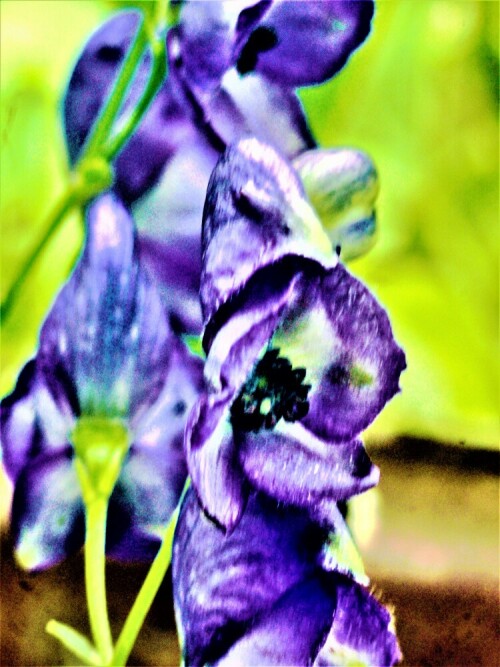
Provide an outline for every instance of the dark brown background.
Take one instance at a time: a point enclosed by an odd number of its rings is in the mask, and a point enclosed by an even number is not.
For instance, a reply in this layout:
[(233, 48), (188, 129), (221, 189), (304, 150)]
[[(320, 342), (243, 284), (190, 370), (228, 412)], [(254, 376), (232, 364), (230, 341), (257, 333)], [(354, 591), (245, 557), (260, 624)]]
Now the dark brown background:
[[(384, 602), (394, 606), (405, 665), (483, 665), (487, 667), (499, 666), (498, 579), (498, 457), (496, 453), (454, 448), (408, 439), (381, 449), (371, 448), (370, 453), (383, 472), (375, 498), (368, 495), (356, 501), (350, 515), (374, 589)], [(73, 665), (75, 659), (44, 632), (45, 623), (52, 617), (87, 631), (81, 555), (76, 556), (48, 572), (30, 575), (17, 570), (12, 559), (8, 535), (4, 529), (1, 571), (2, 590), (1, 645), (1, 663), (4, 667), (18, 665)], [(172, 609), (170, 582), (164, 582), (129, 662), (134, 665), (179, 665), (179, 656)], [(116, 636), (145, 574), (145, 567), (110, 564), (108, 570), (110, 612)]]

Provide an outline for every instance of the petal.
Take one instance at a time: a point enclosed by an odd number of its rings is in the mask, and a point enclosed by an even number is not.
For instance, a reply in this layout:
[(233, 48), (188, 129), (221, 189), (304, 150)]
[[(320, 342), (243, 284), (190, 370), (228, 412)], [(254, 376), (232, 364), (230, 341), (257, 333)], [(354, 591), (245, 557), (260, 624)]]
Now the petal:
[(14, 483), (25, 466), (32, 460), (42, 454), (49, 455), (61, 454), (67, 449), (68, 435), (74, 424), (75, 416), (67, 395), (61, 392), (56, 401), (50, 388), (45, 384), (36, 368), (36, 360), (30, 360), (21, 372), (14, 391), (2, 401), (0, 407), (2, 452), (7, 473)]
[(151, 559), (159, 546), (165, 527), (177, 505), (187, 477), (187, 470), (183, 446), (183, 437), (187, 416), (200, 393), (202, 382), (202, 360), (188, 354), (180, 343), (172, 353), (163, 389), (156, 402), (141, 416), (137, 416), (131, 425), (134, 440), (111, 499), (108, 535), (108, 553), (123, 560)]
[(24, 367), (19, 375), (16, 385), (12, 393), (2, 400), (0, 404), (1, 446), (2, 459), (10, 479), (14, 482), (27, 461), (35, 437), (36, 423), (36, 417), (34, 401), (35, 369), (35, 360), (30, 360)]
[(248, 74), (242, 78), (233, 67), (225, 73), (218, 88), (211, 93), (210, 97), (203, 99), (200, 103), (211, 126), (220, 138), (228, 145), (244, 136), (254, 136), (264, 142), (269, 143), (288, 157), (293, 157), (306, 150), (315, 146), (315, 142), (308, 125), (300, 100), (294, 91), (267, 80), (257, 74)]
[(73, 386), (77, 396), (75, 411), (96, 416), (126, 417), (145, 405), (153, 403), (162, 387), (164, 369), (168, 361), (172, 336), (165, 311), (157, 292), (140, 269), (135, 248), (132, 220), (117, 198), (108, 194), (100, 197), (89, 207), (87, 217), (87, 240), (83, 255), (70, 279), (59, 295), (42, 329), (38, 362), (45, 378), (52, 383), (56, 370), (63, 379), (65, 386)]
[(313, 259), (328, 267), (334, 266), (336, 262), (330, 243), (323, 231), (320, 222), (304, 195), (303, 189), (294, 170), (272, 147), (253, 138), (242, 140), (227, 150), (213, 171), (208, 187), (203, 220), (203, 258), (204, 266), (201, 282), (201, 299), (205, 320), (209, 320), (219, 306), (242, 288), (255, 271), (290, 255)]
[[(186, 19), (188, 12), (194, 19), (186, 20), (177, 28), (170, 31), (168, 40), (169, 52), (170, 75), (182, 83), (186, 97), (202, 122), (207, 136), (212, 136), (212, 143), (221, 143), (220, 149), (245, 135), (251, 135), (273, 144), (287, 155), (292, 156), (315, 145), (300, 102), (294, 91), (255, 74), (240, 76), (233, 64), (228, 41), (221, 34), (232, 30), (220, 17), (214, 24), (214, 29), (211, 33), (202, 22), (205, 13), (224, 15), (230, 7), (234, 12), (237, 3), (222, 3), (186, 4), (185, 9)], [(191, 37), (199, 43), (192, 46)], [(189, 34), (193, 27), (196, 34)], [(192, 66), (195, 61), (199, 67)]]
[(64, 116), (66, 139), (71, 163), (75, 163), (91, 128), (111, 88), (127, 50), (139, 25), (140, 13), (136, 11), (119, 13), (105, 23), (91, 36), (79, 58), (71, 75), (64, 99)]
[[(165, 165), (155, 187), (150, 189), (134, 202), (132, 210), (141, 237), (145, 235), (159, 242), (170, 245), (184, 235), (188, 237), (197, 237), (201, 247), (201, 223), (208, 181), (219, 156), (219, 152), (201, 131), (193, 131), (183, 142)], [(197, 254), (201, 257), (201, 249)], [(225, 149), (222, 143), (221, 150)]]
[(378, 602), (368, 589), (355, 583), (351, 579), (339, 575), (336, 579), (337, 607), (332, 627), (328, 637), (315, 664), (319, 666), (349, 664), (390, 666), (399, 662), (402, 658), (394, 630), (394, 621), (389, 611)]
[(203, 382), (203, 364), (202, 359), (191, 355), (182, 344), (174, 340), (171, 346), (169, 364), (164, 370), (164, 382), (162, 390), (154, 404), (141, 414), (137, 414), (131, 422), (131, 426), (134, 436), (134, 447), (149, 452), (156, 450), (163, 451), (167, 456), (171, 452), (177, 452), (182, 446), (182, 442), (187, 416), (201, 393)]
[(247, 629), (258, 615), (270, 608), (289, 589), (315, 571), (317, 558), (326, 534), (308, 520), (307, 515), (292, 509), (284, 509), (263, 495), (252, 494), (241, 520), (231, 535), (226, 536), (205, 518), (198, 506), (194, 492), (190, 490), (183, 505), (175, 533), (172, 563), (175, 601), (180, 634), (184, 637), (185, 663), (195, 665), (215, 662)]
[(185, 436), (185, 448), (189, 473), (200, 502), (206, 514), (221, 527), (230, 532), (238, 522), (243, 512), (247, 494), (241, 471), (238, 464), (233, 439), (232, 428), (229, 421), (229, 411), (232, 400), (232, 394), (227, 392), (217, 395), (204, 395), (193, 409), (188, 419)]
[(301, 308), (290, 312), (273, 338), (272, 344), (297, 367), (307, 368), (306, 382), (312, 385), (308, 396), (309, 412), (302, 421), (305, 427), (320, 438), (332, 442), (344, 442), (352, 440), (371, 423), (386, 403), (399, 389), (399, 376), (406, 366), (404, 353), (395, 342), (387, 315), (367, 289), (340, 265), (322, 277), (318, 285), (311, 284), (311, 289)]
[(239, 460), (246, 476), (252, 485), (257, 489), (284, 503), (309, 509), (316, 520), (328, 521), (329, 517), (325, 515), (325, 508), (321, 507), (322, 515), (318, 514), (318, 504), (331, 503), (334, 509), (336, 502), (360, 493), (377, 484), (379, 477), (378, 468), (372, 464), (366, 453), (361, 441), (334, 444), (321, 441), (308, 431), (298, 422), (291, 424), (281, 420), (272, 431), (262, 431), (258, 433), (237, 433)]
[[(291, 2), (276, 0), (270, 7), (248, 39), (239, 56), (238, 67), (240, 72), (256, 71), (264, 76), (285, 86), (295, 87), (320, 83), (330, 78), (344, 66), (349, 56), (366, 38), (370, 30), (370, 24), (373, 14), (373, 2), (368, 0), (354, 1), (328, 0), (301, 2)], [(261, 48), (271, 43), (275, 43), (272, 48)]]
[(326, 637), (331, 625), (336, 603), (335, 590), (325, 585), (320, 576), (314, 576), (291, 589), (275, 604), (273, 608), (258, 618), (251, 628), (240, 640), (236, 642), (224, 657), (216, 663), (218, 667), (228, 667), (232, 665), (265, 666), (280, 666), (293, 665), (298, 667), (311, 665)]
[(147, 451), (133, 447), (124, 465), (110, 501), (107, 541), (107, 551), (110, 555), (123, 561), (152, 560), (160, 545), (166, 526), (176, 507), (182, 492), (187, 474), (181, 439), (179, 449), (167, 452), (160, 450)]
[(347, 148), (338, 149), (318, 149), (305, 152), (294, 160), (293, 164), (299, 174), (308, 197), (320, 218), (333, 246), (343, 260), (349, 260), (366, 253), (374, 245), (376, 228), (375, 213), (375, 203), (379, 189), (378, 176), (374, 165), (368, 156), (360, 151)]
[(199, 300), (199, 287), (201, 268), (201, 245), (199, 234), (193, 237), (179, 236), (177, 240), (163, 243), (146, 236), (140, 238), (139, 243), (141, 263), (152, 280), (156, 285), (169, 316), (171, 326), (178, 333), (188, 333), (198, 335), (202, 328), (201, 310)]
[[(139, 26), (140, 13), (136, 11), (124, 11), (114, 16), (93, 34), (86, 45), (72, 73), (64, 99), (64, 118), (66, 138), (71, 162), (75, 163), (90, 131), (111, 90), (116, 77)], [(165, 165), (175, 153), (178, 148), (196, 129), (186, 113), (186, 103), (178, 87), (170, 77), (160, 89), (144, 116), (135, 133), (115, 161), (115, 187), (118, 194), (127, 203), (133, 202), (156, 183)], [(139, 65), (135, 78), (118, 117), (122, 122), (135, 106), (146, 85), (150, 73), (151, 60), (149, 52)]]
[(67, 446), (65, 453), (49, 456), (40, 456), (29, 463), (22, 472), (17, 481), (14, 494), (12, 512), (12, 532), (15, 544), (16, 558), (21, 567), (28, 570), (40, 570), (59, 562), (82, 546), (84, 539), (84, 512), (78, 479), (71, 460), (72, 450)]
[(185, 3), (182, 9), (179, 25), (173, 31), (175, 35), (175, 44), (174, 49), (178, 51), (186, 79), (189, 80), (190, 85), (200, 90), (209, 89), (217, 86), (225, 71), (232, 65), (233, 45), (236, 35), (236, 26), (239, 13), (248, 2), (209, 2), (205, 3), (189, 2)]
[(283, 261), (272, 266), (262, 269), (249, 279), (245, 289), (240, 292), (237, 297), (220, 309), (213, 320), (206, 328), (203, 343), (209, 351), (205, 367), (205, 376), (210, 386), (217, 391), (230, 387), (235, 393), (239, 390), (256, 363), (260, 354), (267, 345), (285, 310), (300, 298), (306, 282), (304, 275), (292, 262)]
[(138, 231), (141, 262), (156, 284), (176, 329), (193, 334), (199, 334), (202, 326), (199, 296), (201, 265), (201, 223), (208, 181), (219, 155), (207, 139), (193, 126), (192, 136), (187, 136), (178, 144), (178, 149), (166, 163), (156, 185), (143, 194), (131, 207)]

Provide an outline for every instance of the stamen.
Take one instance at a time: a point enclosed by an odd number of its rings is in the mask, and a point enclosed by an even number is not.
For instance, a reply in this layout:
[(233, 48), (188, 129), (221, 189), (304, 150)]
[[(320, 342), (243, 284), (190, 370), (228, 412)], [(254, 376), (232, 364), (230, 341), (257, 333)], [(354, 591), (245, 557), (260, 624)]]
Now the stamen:
[(257, 432), (263, 428), (272, 429), (281, 418), (291, 422), (301, 419), (308, 413), (309, 405), (307, 398), (311, 386), (303, 383), (307, 371), (303, 368), (293, 369), (291, 363), (287, 358), (279, 356), (279, 349), (270, 349), (256, 366), (252, 375), (247, 381), (231, 408), (231, 421), (236, 428), (246, 431), (252, 431)]

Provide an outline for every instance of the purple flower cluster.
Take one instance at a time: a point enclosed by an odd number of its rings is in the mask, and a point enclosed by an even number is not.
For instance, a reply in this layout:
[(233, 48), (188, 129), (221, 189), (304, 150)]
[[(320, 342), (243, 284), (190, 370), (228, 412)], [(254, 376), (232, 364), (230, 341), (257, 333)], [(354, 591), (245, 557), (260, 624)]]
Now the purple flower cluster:
[[(215, 164), (228, 145), (244, 136), (254, 136), (272, 145), (291, 159), (316, 147), (295, 88), (321, 82), (333, 76), (368, 35), (373, 11), (373, 1), (309, 0), (305, 2), (231, 0), (227, 2), (188, 2), (183, 5), (179, 23), (167, 34), (168, 76), (137, 130), (115, 162), (115, 193), (132, 211), (137, 226), (141, 259), (161, 291), (175, 329), (199, 334), (202, 326), (198, 295), (201, 266), (200, 225), (208, 181)], [(64, 101), (64, 122), (70, 162), (74, 163), (109, 92), (141, 20), (138, 12), (128, 11), (111, 18), (90, 38), (71, 75)], [(363, 165), (361, 181), (366, 179), (366, 159), (356, 151), (321, 156), (329, 162), (330, 190), (344, 181), (337, 176), (350, 171), (348, 182), (353, 185), (352, 171)], [(149, 73), (150, 57), (143, 59), (120, 116), (125, 118), (138, 99)], [(373, 236), (374, 219), (369, 219), (351, 230), (351, 236)], [(316, 162), (313, 150), (305, 160)]]
[[(187, 474), (193, 482), (182, 503), (173, 549), (174, 597), (186, 665), (393, 664), (401, 658), (390, 615), (354, 573), (324, 557), (331, 534), (350, 539), (337, 504), (377, 484), (379, 475), (359, 437), (397, 390), (406, 359), (393, 338), (388, 316), (371, 294), (339, 261), (365, 252), (374, 240), (377, 181), (372, 161), (356, 150), (317, 150), (295, 90), (333, 77), (368, 34), (374, 6), (370, 0), (306, 2), (232, 0), (227, 2), (185, 2), (178, 23), (166, 35), (169, 75), (138, 128), (116, 160), (114, 189), (93, 201), (86, 210), (87, 237), (82, 256), (42, 327), (37, 355), (24, 367), (14, 391), (1, 404), (2, 447), (6, 468), (15, 485), (11, 527), (21, 564), (35, 570), (59, 561), (83, 543), (83, 503), (74, 466), (73, 436), (78, 423), (87, 418), (119, 424), (128, 437), (128, 453), (110, 501), (107, 552), (123, 558), (151, 557), (179, 499)], [(116, 15), (90, 38), (72, 73), (64, 101), (64, 119), (70, 162), (77, 160), (138, 27), (140, 15), (133, 11)], [(120, 114), (127, 115), (138, 100), (151, 63), (145, 56)], [(201, 332), (206, 362), (186, 351), (180, 334)]]

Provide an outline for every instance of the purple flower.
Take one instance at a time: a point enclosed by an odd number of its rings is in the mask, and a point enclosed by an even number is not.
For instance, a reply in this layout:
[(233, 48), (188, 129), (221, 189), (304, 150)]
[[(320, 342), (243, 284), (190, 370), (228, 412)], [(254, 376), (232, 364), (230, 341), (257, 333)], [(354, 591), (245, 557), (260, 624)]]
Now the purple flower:
[[(167, 40), (169, 64), (168, 77), (131, 140), (115, 161), (116, 191), (126, 204), (132, 206), (139, 233), (141, 255), (147, 268), (164, 287), (164, 295), (176, 328), (199, 332), (201, 325), (196, 293), (199, 286), (199, 228), (209, 176), (220, 154), (228, 144), (245, 135), (254, 135), (276, 146), (287, 156), (292, 157), (315, 145), (295, 91), (296, 87), (325, 81), (336, 73), (367, 36), (373, 12), (373, 1), (352, 2), (330, 1), (299, 3), (261, 1), (253, 3), (230, 0), (226, 2), (187, 2), (182, 7), (179, 25), (170, 30)], [(75, 162), (138, 27), (139, 13), (132, 11), (115, 15), (91, 37), (73, 71), (64, 102), (65, 125), (70, 161)], [(143, 89), (148, 75), (149, 61), (148, 55), (141, 64), (122, 113), (128, 113)]]
[(207, 353), (205, 372), (207, 388), (188, 418), (185, 443), (189, 471), (204, 510), (220, 525), (231, 531), (240, 519), (249, 489), (256, 488), (283, 502), (308, 508), (316, 519), (328, 524), (338, 502), (377, 484), (379, 470), (372, 465), (358, 436), (399, 389), (399, 377), (406, 364), (403, 352), (394, 341), (388, 317), (369, 291), (340, 265), (292, 167), (274, 149), (254, 139), (245, 139), (227, 150), (211, 176), (204, 213), (201, 299), (205, 319), (204, 346)]
[(83, 254), (71, 277), (58, 296), (41, 330), (38, 354), (22, 370), (14, 392), (1, 403), (1, 431), (4, 462), (9, 476), (15, 484), (12, 514), (12, 529), (19, 562), (29, 569), (40, 569), (59, 561), (83, 544), (83, 504), (73, 460), (74, 452), (70, 442), (78, 424), (89, 422), (111, 426), (126, 434), (130, 447), (110, 502), (107, 543), (109, 554), (129, 559), (151, 557), (158, 547), (161, 529), (175, 508), (186, 478), (182, 441), (187, 412), (199, 394), (201, 378), (200, 360), (189, 355), (170, 329), (165, 310), (155, 288), (139, 265), (132, 219), (116, 197), (107, 193), (95, 201), (87, 211), (87, 240)]
[[(262, 494), (253, 493), (249, 498), (246, 511), (232, 535), (225, 536), (201, 513), (194, 491), (190, 489), (182, 507), (174, 539), (172, 569), (177, 623), (186, 666), (213, 665), (338, 665), (343, 664), (394, 665), (401, 657), (390, 614), (369, 592), (367, 588), (345, 573), (325, 568), (327, 532), (312, 522), (304, 512), (280, 505)], [(344, 523), (338, 523), (338, 531), (347, 531)]]

